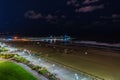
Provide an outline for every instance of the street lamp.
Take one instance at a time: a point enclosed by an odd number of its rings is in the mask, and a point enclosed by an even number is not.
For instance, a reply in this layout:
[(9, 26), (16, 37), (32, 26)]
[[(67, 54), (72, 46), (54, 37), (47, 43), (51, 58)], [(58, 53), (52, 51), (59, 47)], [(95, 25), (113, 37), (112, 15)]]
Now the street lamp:
[(85, 52), (85, 55), (89, 54), (87, 53), (89, 52)]
[(39, 57), (38, 61), (40, 62), (41, 60)]
[(29, 51), (29, 56), (31, 56), (31, 53)]
[(52, 67), (53, 68), (53, 72), (54, 72), (55, 64), (53, 64)]
[(76, 73), (75, 72), (74, 77), (75, 79), (73, 80), (79, 80), (78, 74)]

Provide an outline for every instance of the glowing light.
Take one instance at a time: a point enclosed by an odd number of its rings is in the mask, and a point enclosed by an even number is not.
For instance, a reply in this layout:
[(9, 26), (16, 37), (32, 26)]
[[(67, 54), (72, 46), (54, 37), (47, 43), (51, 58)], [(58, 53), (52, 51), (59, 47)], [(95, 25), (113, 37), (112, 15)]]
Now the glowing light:
[(18, 37), (16, 36), (14, 36), (14, 39), (18, 39)]

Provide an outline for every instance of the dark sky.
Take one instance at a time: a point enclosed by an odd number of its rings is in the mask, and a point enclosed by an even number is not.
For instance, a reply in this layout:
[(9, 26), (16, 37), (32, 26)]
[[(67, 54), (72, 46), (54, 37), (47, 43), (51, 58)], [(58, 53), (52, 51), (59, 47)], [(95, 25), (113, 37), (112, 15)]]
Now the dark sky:
[(45, 35), (52, 35), (50, 34), (57, 35), (61, 35), (66, 34), (84, 38), (99, 38), (99, 37), (103, 39), (103, 37), (114, 38), (118, 39), (120, 32), (120, 0), (0, 0), (0, 32), (6, 32), (13, 33), (21, 35), (40, 35), (38, 36)]

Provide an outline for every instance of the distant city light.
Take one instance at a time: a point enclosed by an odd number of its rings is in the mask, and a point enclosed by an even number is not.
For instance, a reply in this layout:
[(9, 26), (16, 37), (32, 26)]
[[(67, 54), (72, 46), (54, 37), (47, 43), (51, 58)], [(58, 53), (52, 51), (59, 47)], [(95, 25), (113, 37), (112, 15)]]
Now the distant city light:
[(14, 39), (18, 39), (18, 37), (16, 36), (14, 36)]

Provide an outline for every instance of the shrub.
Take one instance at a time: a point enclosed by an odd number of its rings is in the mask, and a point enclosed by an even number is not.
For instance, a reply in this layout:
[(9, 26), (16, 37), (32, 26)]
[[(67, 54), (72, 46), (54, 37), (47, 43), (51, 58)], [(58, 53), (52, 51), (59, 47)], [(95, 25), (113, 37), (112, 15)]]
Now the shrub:
[(56, 80), (56, 77), (52, 74), (50, 74), (49, 77), (50, 80)]
[(3, 58), (7, 59), (12, 58), (13, 58), (14, 55), (12, 54), (0, 54), (0, 57)]
[(37, 65), (36, 65), (32, 67), (32, 69), (37, 71), (42, 68)]
[(41, 74), (45, 74), (49, 73), (45, 67), (42, 67), (41, 70), (40, 68), (38, 72)]
[(7, 51), (9, 50), (3, 47), (0, 47), (0, 53), (6, 51)]
[(27, 64), (30, 68), (34, 67), (34, 64), (29, 63)]

